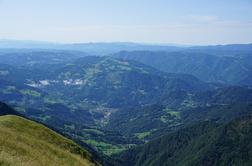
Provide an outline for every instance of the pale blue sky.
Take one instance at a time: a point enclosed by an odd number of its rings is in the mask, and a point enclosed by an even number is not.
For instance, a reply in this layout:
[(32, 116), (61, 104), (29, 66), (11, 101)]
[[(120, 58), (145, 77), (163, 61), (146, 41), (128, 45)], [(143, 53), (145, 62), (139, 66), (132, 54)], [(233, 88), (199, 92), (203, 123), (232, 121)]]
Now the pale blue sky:
[(69, 42), (105, 42), (122, 41), (152, 43), (168, 43), (191, 44), (216, 44), (239, 43), (252, 43), (252, 0), (0, 0), (0, 38), (9, 39), (41, 40), (46, 41)]

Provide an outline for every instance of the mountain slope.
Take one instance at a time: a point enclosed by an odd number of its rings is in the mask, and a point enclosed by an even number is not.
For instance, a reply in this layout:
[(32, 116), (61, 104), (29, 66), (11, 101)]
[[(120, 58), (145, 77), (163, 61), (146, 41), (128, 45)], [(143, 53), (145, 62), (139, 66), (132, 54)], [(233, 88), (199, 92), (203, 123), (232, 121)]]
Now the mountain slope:
[(194, 94), (192, 93), (186, 97), (182, 103), (176, 107), (171, 107), (171, 105), (161, 105), (157, 104), (139, 107), (120, 109), (122, 110), (112, 113), (107, 123), (104, 128), (111, 130), (116, 130), (121, 133), (125, 135), (129, 135), (137, 137), (143, 140), (149, 140), (161, 135), (166, 132), (170, 132), (182, 127), (188, 124), (193, 123), (204, 120), (213, 120), (219, 122), (226, 122), (235, 118), (242, 115), (252, 112), (252, 107), (251, 103), (252, 99), (252, 90), (248, 88), (242, 87), (225, 87), (214, 90), (196, 93)]
[(45, 90), (52, 92), (59, 92), (74, 99), (76, 101), (82, 100), (104, 105), (108, 107), (121, 107), (131, 105), (141, 105), (159, 102), (167, 102), (164, 95), (169, 96), (170, 93), (180, 92), (185, 94), (188, 92), (206, 90), (210, 88), (209, 85), (192, 76), (184, 74), (172, 74), (164, 73), (145, 65), (136, 62), (120, 60), (109, 57), (85, 57), (79, 59), (75, 62), (66, 65), (54, 71), (51, 77), (55, 79), (49, 81), (47, 77), (43, 78), (49, 82), (48, 86), (41, 87)]
[(198, 51), (192, 52), (188, 51), (180, 52), (160, 52), (140, 51), (128, 52), (124, 51), (116, 54), (113, 56), (127, 60), (134, 60), (156, 68), (166, 72), (175, 73), (184, 73), (193, 75), (200, 79), (204, 81), (211, 82), (216, 82), (237, 85), (252, 85), (251, 79), (252, 73), (252, 66), (250, 62), (252, 61), (252, 56), (247, 54), (243, 54), (239, 53), (235, 56), (220, 56), (211, 54)]
[[(131, 61), (120, 60), (109, 57), (96, 57), (86, 57), (67, 63), (58, 64), (53, 67), (48, 64), (46, 65), (41, 62), (44, 65), (26, 66), (26, 65), (21, 68), (17, 68), (7, 65), (0, 65), (0, 79), (18, 84), (21, 83), (36, 88), (60, 98), (72, 99), (73, 102), (79, 101), (98, 104), (110, 107), (118, 107), (132, 105), (141, 105), (162, 102), (175, 102), (174, 97), (181, 100), (181, 98), (189, 92), (206, 90), (210, 89), (210, 85), (207, 84), (190, 75), (182, 74), (173, 74), (161, 72), (146, 65)], [(173, 96), (181, 93), (181, 95)]]
[[(175, 165), (180, 166), (188, 166), (199, 165), (214, 166), (237, 165), (252, 165), (252, 152), (251, 154), (252, 146), (251, 140), (252, 138), (252, 116), (250, 115), (235, 120), (225, 125), (220, 125), (210, 122), (203, 122), (180, 130), (174, 133), (152, 141), (143, 146), (128, 151), (119, 157), (126, 159), (125, 165), (139, 165), (143, 166), (147, 165), (150, 166), (154, 165), (165, 166)], [(130, 158), (132, 162), (127, 163)]]
[(198, 93), (197, 92), (193, 98), (195, 101), (196, 102), (209, 105), (210, 104), (217, 104), (224, 105), (236, 103), (248, 103), (252, 101), (252, 89), (247, 87), (231, 86), (227, 87), (226, 87), (215, 89), (217, 90), (207, 91)]
[(99, 165), (92, 161), (92, 156), (86, 151), (73, 142), (56, 133), (42, 125), (41, 125), (29, 120), (27, 120), (21, 117), (10, 115), (0, 116), (0, 146), (1, 144), (0, 153), (0, 165), (81, 165), (85, 166), (92, 165)]
[(109, 130), (114, 130), (128, 136), (135, 137), (143, 141), (149, 141), (162, 135), (165, 133), (170, 133), (183, 127), (200, 121), (209, 120), (214, 121), (220, 123), (226, 123), (235, 118), (240, 116), (245, 115), (252, 113), (252, 104), (243, 103), (239, 103), (239, 104), (219, 105), (206, 106), (191, 108), (187, 108), (184, 110), (173, 109), (171, 108), (158, 105), (147, 106), (138, 108), (127, 109), (115, 112), (116, 113), (112, 114), (108, 122), (104, 127)]
[[(182, 124), (180, 107), (186, 108), (195, 107), (198, 101), (194, 99), (194, 93), (213, 89), (210, 84), (205, 83), (192, 76), (184, 74), (173, 74), (161, 72), (153, 68), (137, 62), (121, 60), (109, 57), (100, 57), (88, 56), (66, 64), (62, 64), (54, 66), (54, 70), (50, 70), (37, 77), (31, 74), (30, 77), (24, 77), (24, 81), (26, 85), (21, 86), (19, 81), (14, 84), (1, 82), (0, 89), (0, 98), (18, 108), (27, 116), (54, 127), (72, 138), (76, 138), (88, 144), (93, 147), (98, 151), (110, 155), (126, 149), (132, 144), (137, 144), (141, 141), (149, 140), (157, 137), (161, 134), (170, 130), (178, 127)], [(134, 108), (153, 104), (165, 105), (160, 107), (147, 109), (136, 109)], [(12, 79), (15, 82), (15, 72), (8, 72), (13, 74)], [(207, 95), (203, 95), (197, 98), (201, 99)], [(192, 120), (191, 116), (188, 121)]]
[(14, 110), (4, 103), (0, 102), (0, 116), (7, 115), (21, 115), (19, 113)]

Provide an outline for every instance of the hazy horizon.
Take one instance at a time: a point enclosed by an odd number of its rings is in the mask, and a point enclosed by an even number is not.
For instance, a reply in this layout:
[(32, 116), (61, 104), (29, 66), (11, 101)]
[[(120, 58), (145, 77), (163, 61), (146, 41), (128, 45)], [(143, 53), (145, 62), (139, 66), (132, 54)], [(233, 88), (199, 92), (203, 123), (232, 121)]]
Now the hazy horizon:
[(252, 43), (252, 1), (248, 0), (241, 1), (233, 0), (225, 0), (221, 1), (213, 0), (201, 1), (197, 0), (193, 0), (189, 2), (184, 0), (174, 1), (157, 0), (135, 1), (131, 0), (125, 1), (108, 0), (107, 2), (95, 0), (57, 0), (53, 1), (45, 0), (39, 0), (35, 1), (29, 0), (20, 1), (16, 0), (0, 0), (0, 18), (1, 22), (0, 31), (0, 39), (40, 41), (62, 43), (124, 42), (130, 42), (148, 44), (168, 44), (191, 45), (243, 44)]
[(141, 45), (166, 46), (184, 47), (203, 46), (210, 46), (227, 45), (246, 44), (252, 44), (252, 40), (251, 42), (237, 43), (218, 43), (200, 44), (192, 44), (170, 43), (166, 43), (150, 42), (147, 41), (145, 42), (124, 41), (88, 41), (80, 42), (82, 41), (72, 42), (52, 41), (38, 40), (20, 39), (1, 39), (0, 37), (0, 42), (4, 42), (4, 41), (8, 43), (9, 42), (18, 43), (22, 44), (21, 43), (29, 45), (29, 43), (32, 44), (46, 44), (53, 45), (51, 44), (59, 45), (78, 44), (134, 44)]

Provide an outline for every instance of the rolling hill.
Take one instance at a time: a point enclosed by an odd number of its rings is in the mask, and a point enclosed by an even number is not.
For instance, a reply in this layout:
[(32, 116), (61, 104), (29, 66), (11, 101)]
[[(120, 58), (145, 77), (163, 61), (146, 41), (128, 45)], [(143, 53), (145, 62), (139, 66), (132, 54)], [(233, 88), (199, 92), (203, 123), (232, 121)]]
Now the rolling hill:
[[(6, 166), (9, 165), (60, 165), (73, 165), (94, 166), (99, 164), (94, 161), (91, 154), (73, 142), (67, 139), (44, 126), (35, 122), (26, 119), (18, 116), (12, 115), (6, 115), (4, 116), (0, 116), (0, 130), (1, 134), (0, 139), (0, 165)], [(0, 112), (4, 112), (7, 113), (7, 110), (0, 107)], [(12, 113), (14, 110), (8, 110), (8, 113)]]
[(160, 52), (142, 51), (138, 51), (128, 52), (124, 51), (116, 54), (113, 56), (127, 60), (134, 60), (156, 68), (163, 71), (171, 73), (184, 73), (193, 75), (198, 78), (204, 81), (209, 82), (215, 82), (232, 85), (252, 85), (251, 79), (252, 73), (252, 66), (250, 62), (252, 61), (252, 57), (250, 53), (243, 53), (239, 52), (234, 55), (229, 52), (227, 55), (211, 54), (211, 52), (190, 51), (170, 52)]
[(138, 105), (151, 104), (159, 102), (170, 102), (175, 98), (168, 97), (169, 101), (165, 101), (166, 96), (171, 96), (176, 93), (182, 93), (182, 95), (175, 97), (180, 97), (184, 95), (188, 92), (197, 91), (203, 91), (211, 89), (211, 85), (205, 83), (190, 75), (184, 74), (175, 74), (160, 72), (160, 71), (143, 64), (131, 61), (120, 60), (109, 57), (100, 57), (88, 56), (66, 63), (55, 63), (52, 68), (51, 60), (46, 65), (44, 61), (37, 65), (31, 66), (29, 61), (20, 67), (3, 64), (0, 65), (0, 78), (4, 82), (10, 82), (14, 84), (23, 84), (31, 87), (26, 89), (36, 88), (37, 89), (60, 98), (65, 98), (72, 99), (72, 102), (83, 101), (109, 107), (119, 107), (131, 105)]
[[(171, 93), (179, 92), (184, 93), (195, 91), (204, 91), (211, 88), (211, 85), (205, 83), (190, 75), (182, 74), (172, 74), (161, 72), (148, 66), (136, 62), (120, 60), (109, 57), (95, 57), (91, 56), (78, 59), (76, 61), (59, 68), (51, 73), (52, 76), (48, 78), (44, 77), (43, 79), (48, 81), (48, 85), (41, 87), (46, 91), (50, 91), (50, 93), (57, 92), (69, 97), (76, 101), (81, 100), (96, 103), (103, 106), (116, 108), (119, 107), (149, 104), (159, 102), (164, 102), (164, 95), (168, 95)], [(31, 81), (38, 81), (30, 78)], [(49, 78), (54, 78), (53, 81)]]

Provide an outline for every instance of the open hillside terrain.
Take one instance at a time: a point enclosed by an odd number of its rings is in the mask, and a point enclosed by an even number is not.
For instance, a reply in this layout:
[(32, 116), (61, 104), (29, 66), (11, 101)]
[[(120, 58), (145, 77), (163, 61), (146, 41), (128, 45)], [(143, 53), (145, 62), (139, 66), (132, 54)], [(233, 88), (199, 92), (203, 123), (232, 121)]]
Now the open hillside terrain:
[(71, 140), (67, 139), (44, 126), (35, 122), (31, 121), (19, 116), (14, 115), (15, 111), (6, 105), (2, 103), (0, 105), (0, 114), (5, 116), (0, 116), (0, 134), (1, 132), (0, 141), (0, 165), (6, 166), (13, 165), (17, 166), (26, 165), (34, 166), (41, 165), (73, 165), (94, 166), (99, 164), (94, 161), (91, 154), (79, 146)]
[(252, 166), (252, 0), (193, 0), (189, 1), (181, 0), (172, 1), (168, 0), (99, 0), (50, 0), (23, 1), (17, 0), (0, 0), (0, 145), (0, 166)]
[(15, 108), (27, 116), (35, 119), (58, 129), (71, 137), (78, 139), (87, 143), (108, 155), (118, 152), (137, 142), (139, 138), (128, 138), (113, 130), (109, 130), (102, 126), (107, 126), (110, 116), (124, 108), (148, 105), (159, 103), (160, 104), (175, 106), (181, 105), (189, 97), (191, 93), (215, 89), (217, 86), (205, 83), (192, 76), (183, 74), (167, 74), (140, 63), (128, 61), (124, 61), (109, 57), (93, 57), (87, 56), (71, 62), (55, 64), (52, 69), (50, 64), (45, 64), (41, 63), (43, 67), (26, 65), (15, 67), (7, 65), (2, 65), (2, 83), (0, 87), (1, 92), (0, 96), (2, 100), (10, 104)]
[[(194, 124), (201, 124), (209, 120), (213, 126), (224, 126), (238, 117), (252, 114), (252, 90), (249, 82), (250, 76), (250, 54), (244, 49), (240, 55), (232, 54), (228, 50), (207, 54), (203, 51), (198, 51), (198, 47), (180, 50), (163, 52), (140, 51), (130, 52), (120, 52), (112, 56), (93, 56), (75, 51), (23, 49), (19, 50), (0, 50), (0, 100), (6, 103), (16, 110), (8, 113), (2, 111), (1, 115), (22, 115), (51, 127), (57, 131), (78, 143), (83, 148), (88, 150), (91, 157), (104, 165), (123, 165), (130, 162), (117, 156), (130, 153), (135, 154), (132, 149), (140, 149), (153, 141), (185, 129)], [(142, 164), (148, 165), (152, 163), (157, 164), (150, 156), (148, 161), (144, 159), (132, 161), (131, 165)], [(0, 104), (1, 108), (11, 109), (6, 105)], [(199, 125), (199, 135), (202, 131)], [(74, 152), (73, 156), (80, 156)], [(197, 55), (193, 52), (197, 50)], [(210, 129), (206, 129), (207, 134)]]

